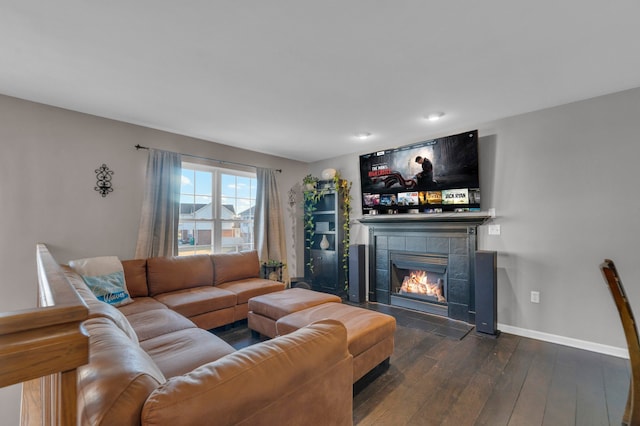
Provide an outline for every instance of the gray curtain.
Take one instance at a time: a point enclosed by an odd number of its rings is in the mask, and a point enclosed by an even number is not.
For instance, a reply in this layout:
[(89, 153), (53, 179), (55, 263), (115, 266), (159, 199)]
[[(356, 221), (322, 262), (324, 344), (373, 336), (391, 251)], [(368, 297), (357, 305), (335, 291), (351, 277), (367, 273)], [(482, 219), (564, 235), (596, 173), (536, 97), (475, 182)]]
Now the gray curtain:
[(150, 149), (147, 164), (145, 188), (142, 210), (135, 256), (139, 258), (146, 258), (158, 256), (170, 256), (178, 254), (177, 236), (180, 208), (181, 170), (181, 155), (172, 152)]
[[(274, 170), (262, 168), (257, 168), (257, 190), (254, 220), (254, 239), (256, 250), (261, 261), (265, 261), (272, 260), (286, 263), (287, 259), (284, 223), (279, 194)], [(283, 271), (283, 281), (287, 283), (289, 278), (286, 267)]]

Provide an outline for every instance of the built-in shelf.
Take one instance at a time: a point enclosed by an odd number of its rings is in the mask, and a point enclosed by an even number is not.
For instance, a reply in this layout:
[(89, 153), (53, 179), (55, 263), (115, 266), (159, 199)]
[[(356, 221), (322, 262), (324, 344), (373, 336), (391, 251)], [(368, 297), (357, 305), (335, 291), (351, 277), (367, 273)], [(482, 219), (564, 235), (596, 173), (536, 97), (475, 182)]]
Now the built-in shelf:
[[(318, 197), (310, 198), (305, 198), (305, 253), (305, 281), (310, 284), (313, 290), (327, 292), (341, 295), (345, 294), (346, 278), (346, 270), (343, 266), (344, 259), (342, 255), (347, 250), (344, 225), (345, 221), (344, 208), (344, 195), (334, 189), (320, 185), (319, 190), (314, 193)], [(327, 181), (326, 185), (333, 185), (333, 181)], [(322, 250), (323, 245), (326, 249)]]

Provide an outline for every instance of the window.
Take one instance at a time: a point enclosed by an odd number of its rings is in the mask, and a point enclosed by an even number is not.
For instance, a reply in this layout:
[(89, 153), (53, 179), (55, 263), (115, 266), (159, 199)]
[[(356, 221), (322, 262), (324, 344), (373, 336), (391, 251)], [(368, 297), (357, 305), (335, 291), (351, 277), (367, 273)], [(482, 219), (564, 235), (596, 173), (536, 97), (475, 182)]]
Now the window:
[(178, 239), (179, 255), (248, 251), (254, 249), (253, 226), (257, 181), (255, 173), (246, 172), (191, 163), (183, 162)]

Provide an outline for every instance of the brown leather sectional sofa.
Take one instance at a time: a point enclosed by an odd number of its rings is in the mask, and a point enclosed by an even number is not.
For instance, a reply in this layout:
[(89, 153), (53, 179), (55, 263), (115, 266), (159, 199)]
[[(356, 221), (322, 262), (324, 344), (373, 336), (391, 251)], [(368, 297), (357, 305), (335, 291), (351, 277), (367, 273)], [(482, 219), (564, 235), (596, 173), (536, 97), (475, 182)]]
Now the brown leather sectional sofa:
[(353, 360), (348, 350), (345, 326), (334, 320), (319, 321), (293, 333), (238, 350), (206, 330), (246, 317), (248, 298), (282, 289), (282, 283), (260, 279), (258, 258), (255, 252), (237, 254), (225, 254), (123, 261), (127, 287), (135, 302), (118, 308), (97, 300), (79, 275), (69, 268), (64, 268), (66, 278), (75, 288), (89, 308), (89, 319), (83, 324), (89, 335), (89, 363), (78, 369), (78, 423), (89, 425), (147, 425), (246, 424), (256, 425), (319, 424), (352, 425), (352, 394)]
[(190, 319), (200, 328), (209, 329), (232, 323), (247, 317), (247, 302), (252, 297), (285, 289), (284, 284), (279, 282), (260, 278), (260, 265), (256, 251), (251, 252), (175, 257), (158, 257), (154, 258), (122, 261), (128, 290), (135, 303), (120, 308), (127, 315), (141, 311), (145, 311), (159, 303)]

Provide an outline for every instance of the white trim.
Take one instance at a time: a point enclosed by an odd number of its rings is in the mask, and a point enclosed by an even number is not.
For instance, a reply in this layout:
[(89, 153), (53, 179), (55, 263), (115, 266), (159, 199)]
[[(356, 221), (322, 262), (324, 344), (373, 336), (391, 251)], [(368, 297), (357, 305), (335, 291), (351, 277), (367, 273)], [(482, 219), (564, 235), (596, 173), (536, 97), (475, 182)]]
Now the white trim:
[(531, 330), (498, 323), (498, 329), (503, 332), (534, 339), (558, 344), (604, 354), (621, 358), (629, 359), (628, 349), (595, 343), (567, 337)]

